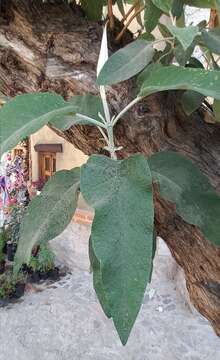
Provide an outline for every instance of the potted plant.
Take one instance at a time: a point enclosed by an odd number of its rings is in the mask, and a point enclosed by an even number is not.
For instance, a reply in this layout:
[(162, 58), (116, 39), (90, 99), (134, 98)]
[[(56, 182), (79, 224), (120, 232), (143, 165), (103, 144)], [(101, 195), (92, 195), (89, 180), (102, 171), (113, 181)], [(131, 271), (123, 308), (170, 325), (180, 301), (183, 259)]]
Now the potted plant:
[(38, 261), (41, 278), (44, 280), (48, 279), (48, 278), (52, 280), (57, 280), (57, 279), (59, 275), (59, 269), (55, 267), (54, 262), (54, 255), (50, 249), (43, 243), (41, 243), (38, 255)]
[(12, 294), (12, 297), (16, 299), (17, 299), (23, 296), (25, 291), (26, 279), (26, 277), (24, 273), (20, 272), (17, 276), (13, 278), (14, 286), (14, 290)]
[(54, 256), (53, 254), (45, 244), (41, 243), (39, 247), (39, 249), (36, 255), (32, 255), (29, 264), (29, 268), (32, 270), (29, 279), (32, 282), (39, 282), (41, 278), (43, 280), (49, 279), (54, 280), (54, 281), (58, 279), (59, 275), (59, 269), (55, 267), (54, 262)]
[(3, 306), (7, 304), (12, 297), (12, 296), (15, 291), (15, 283), (11, 274), (12, 273), (4, 273), (4, 274), (0, 276), (0, 297), (1, 303)]
[(38, 268), (38, 262), (37, 257), (32, 255), (31, 257), (28, 265), (26, 265), (26, 270), (29, 275), (28, 277), (28, 281), (34, 283), (38, 283), (40, 280), (40, 272)]
[(24, 295), (26, 279), (24, 274), (20, 272), (15, 277), (12, 272), (13, 271), (10, 271), (0, 276), (0, 304), (5, 305), (12, 299), (17, 299)]

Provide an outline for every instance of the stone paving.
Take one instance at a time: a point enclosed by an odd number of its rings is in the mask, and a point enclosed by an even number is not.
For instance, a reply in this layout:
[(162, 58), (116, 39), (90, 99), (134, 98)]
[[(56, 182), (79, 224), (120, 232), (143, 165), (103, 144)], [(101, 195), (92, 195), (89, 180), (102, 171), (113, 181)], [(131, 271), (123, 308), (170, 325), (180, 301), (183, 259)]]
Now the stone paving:
[[(92, 275), (86, 270), (87, 264), (86, 247), (89, 228), (72, 223), (68, 228), (58, 239), (60, 244), (73, 243), (71, 248), (69, 244), (69, 258), (74, 255), (71, 251), (78, 257), (72, 265), (72, 273), (67, 275), (57, 283), (51, 285), (41, 292), (26, 294), (20, 303), (12, 304), (7, 308), (0, 309), (0, 360), (216, 360), (220, 359), (220, 340), (214, 333), (208, 322), (189, 306), (181, 273), (162, 241), (156, 257), (152, 283), (146, 292), (143, 305), (129, 340), (126, 348), (121, 345), (111, 320), (106, 319), (101, 310), (92, 287)], [(83, 239), (81, 246), (76, 247), (73, 242), (80, 243), (80, 233)]]

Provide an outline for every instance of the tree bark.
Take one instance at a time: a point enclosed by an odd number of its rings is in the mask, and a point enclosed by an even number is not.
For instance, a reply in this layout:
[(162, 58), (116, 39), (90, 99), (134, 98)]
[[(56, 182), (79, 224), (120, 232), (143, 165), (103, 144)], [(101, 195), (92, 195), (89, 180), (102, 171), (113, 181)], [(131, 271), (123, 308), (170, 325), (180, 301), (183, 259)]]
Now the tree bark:
[[(77, 6), (71, 7), (58, 1), (54, 4), (44, 4), (37, 0), (32, 1), (24, 0), (2, 0), (1, 4), (0, 25), (0, 90), (3, 94), (11, 97), (25, 92), (48, 91), (54, 91), (69, 99), (72, 95), (89, 93), (98, 94), (98, 89), (95, 83), (97, 62), (102, 30), (101, 25), (87, 21)], [(178, 101), (178, 93), (159, 93), (146, 99), (136, 106), (118, 123), (115, 133), (116, 144), (124, 147), (119, 154), (120, 159), (138, 152), (149, 155), (155, 152), (168, 149), (176, 151), (190, 158), (208, 176), (216, 191), (220, 193), (220, 125), (215, 123), (207, 123), (212, 117), (202, 108), (190, 117), (185, 116)], [(188, 291), (192, 302), (199, 311), (210, 321), (216, 333), (220, 336), (220, 251), (205, 239), (199, 229), (186, 223), (176, 214), (174, 205), (161, 199), (155, 186), (154, 196), (156, 211), (156, 216), (155, 220), (158, 234), (165, 240), (178, 264), (184, 269)], [(87, 154), (98, 153), (104, 153), (102, 140), (99, 133), (95, 128), (87, 126), (75, 126), (66, 131), (59, 134)], [(112, 113), (116, 113), (126, 105), (135, 95), (136, 90), (134, 81), (128, 81), (119, 85), (108, 88), (108, 99), (111, 106)], [(112, 52), (116, 46), (112, 45)], [(212, 215), (220, 217), (218, 213)]]

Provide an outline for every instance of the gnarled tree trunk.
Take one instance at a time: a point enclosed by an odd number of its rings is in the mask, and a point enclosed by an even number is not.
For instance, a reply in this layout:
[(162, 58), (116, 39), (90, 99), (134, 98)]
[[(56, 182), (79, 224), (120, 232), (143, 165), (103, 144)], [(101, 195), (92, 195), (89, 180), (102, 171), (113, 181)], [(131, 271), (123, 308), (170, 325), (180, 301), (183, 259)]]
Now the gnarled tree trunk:
[[(58, 1), (54, 4), (44, 4), (37, 0), (2, 0), (1, 4), (0, 25), (0, 92), (11, 97), (24, 92), (47, 91), (55, 91), (61, 94), (66, 98), (76, 94), (92, 93), (97, 95), (98, 89), (95, 83), (96, 75), (96, 66), (99, 50), (102, 29), (100, 24), (88, 22), (77, 7), (70, 7)], [(201, 109), (190, 117), (186, 117), (182, 111), (175, 93), (160, 93), (145, 99), (142, 103), (138, 104), (118, 124), (115, 132), (117, 145), (122, 145), (123, 149), (118, 156), (122, 158), (137, 152), (149, 155), (157, 151), (171, 149), (185, 155), (198, 165), (209, 178), (216, 190), (220, 192), (220, 125), (205, 122), (206, 113)], [(157, 232), (166, 242), (176, 260), (184, 270), (187, 284), (191, 300), (195, 306), (211, 323), (216, 332), (220, 337), (220, 250), (211, 245), (203, 236), (199, 229), (184, 222), (175, 212), (175, 206), (161, 199), (155, 188), (156, 222)], [(99, 134), (95, 128), (87, 126), (77, 126), (59, 134), (87, 154), (102, 152), (103, 144)], [(112, 112), (117, 112), (127, 104), (133, 97), (135, 93), (135, 84), (132, 80), (108, 89), (108, 98), (112, 108)], [(220, 218), (220, 214), (212, 215)]]

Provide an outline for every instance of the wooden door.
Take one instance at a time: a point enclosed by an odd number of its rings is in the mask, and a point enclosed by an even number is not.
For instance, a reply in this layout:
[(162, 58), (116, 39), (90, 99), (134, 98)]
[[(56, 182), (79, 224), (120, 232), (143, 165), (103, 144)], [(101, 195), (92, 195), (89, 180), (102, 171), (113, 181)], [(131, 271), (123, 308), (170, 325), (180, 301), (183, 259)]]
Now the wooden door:
[(46, 153), (40, 152), (39, 155), (39, 178), (46, 181), (56, 172), (56, 154), (54, 153)]

